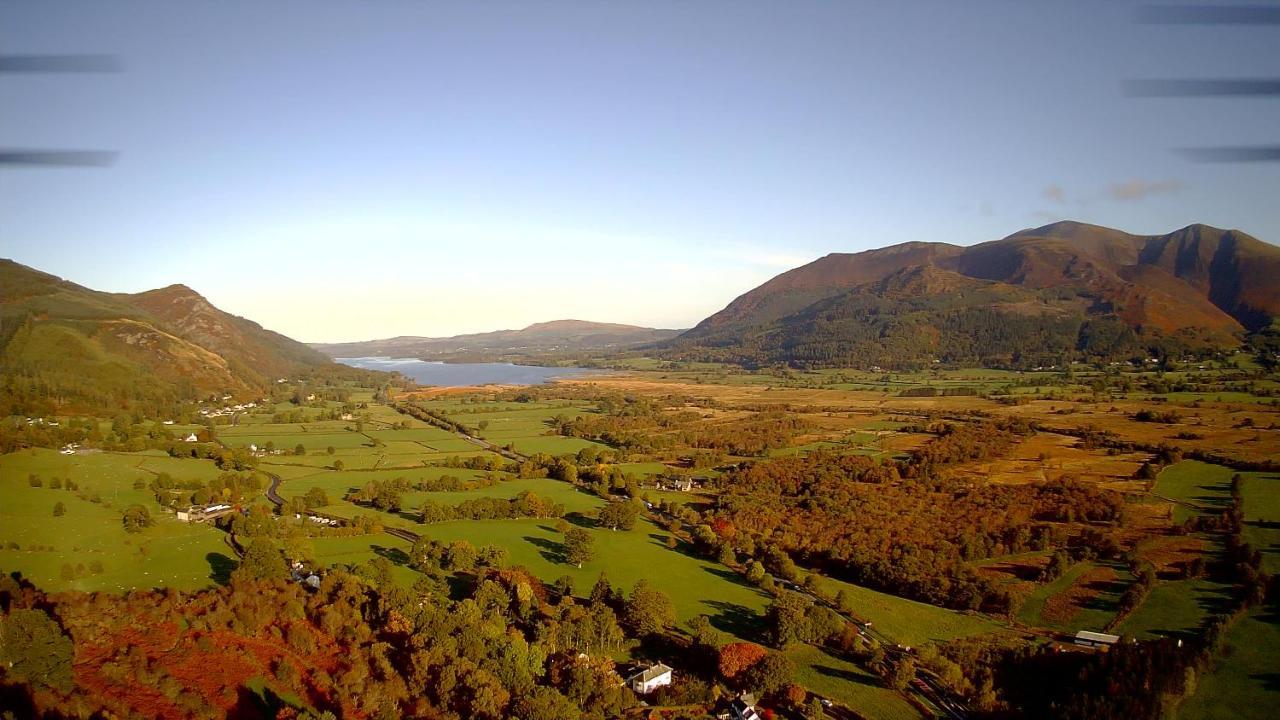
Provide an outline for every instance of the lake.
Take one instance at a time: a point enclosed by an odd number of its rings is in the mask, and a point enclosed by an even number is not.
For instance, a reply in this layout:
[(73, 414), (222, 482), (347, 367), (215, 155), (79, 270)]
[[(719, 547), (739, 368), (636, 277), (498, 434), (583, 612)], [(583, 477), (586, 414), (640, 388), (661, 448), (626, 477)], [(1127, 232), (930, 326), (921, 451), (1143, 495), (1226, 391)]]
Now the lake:
[(391, 372), (398, 372), (422, 385), (457, 387), (491, 384), (522, 385), (542, 384), (551, 380), (579, 377), (605, 372), (600, 370), (572, 367), (548, 367), (517, 365), (509, 363), (445, 363), (437, 361), (425, 361), (413, 358), (358, 357), (354, 358), (335, 358), (336, 362), (363, 369)]

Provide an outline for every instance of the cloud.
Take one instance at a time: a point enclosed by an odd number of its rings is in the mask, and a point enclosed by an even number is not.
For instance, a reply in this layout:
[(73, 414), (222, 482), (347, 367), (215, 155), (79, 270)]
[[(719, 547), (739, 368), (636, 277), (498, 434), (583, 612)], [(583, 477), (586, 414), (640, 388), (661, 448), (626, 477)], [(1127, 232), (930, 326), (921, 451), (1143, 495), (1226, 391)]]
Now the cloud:
[(1051, 184), (1042, 189), (1042, 196), (1045, 198), (1061, 204), (1066, 202), (1066, 195), (1065, 190), (1059, 185), (1055, 184)]
[(1176, 180), (1169, 180), (1149, 181), (1137, 179), (1125, 182), (1112, 184), (1108, 189), (1108, 193), (1112, 199), (1119, 201), (1131, 201), (1143, 199), (1151, 195), (1171, 193), (1178, 191), (1183, 187), (1183, 182)]

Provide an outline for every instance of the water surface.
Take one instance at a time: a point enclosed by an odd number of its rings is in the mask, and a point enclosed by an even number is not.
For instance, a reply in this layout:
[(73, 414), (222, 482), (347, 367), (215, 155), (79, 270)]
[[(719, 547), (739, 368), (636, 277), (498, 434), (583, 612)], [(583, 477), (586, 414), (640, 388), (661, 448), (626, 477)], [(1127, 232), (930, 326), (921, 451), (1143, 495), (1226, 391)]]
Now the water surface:
[(445, 363), (437, 361), (425, 361), (414, 358), (358, 357), (354, 358), (335, 358), (336, 361), (357, 368), (400, 373), (422, 385), (457, 387), (491, 384), (526, 385), (541, 384), (551, 380), (577, 377), (600, 373), (600, 370), (572, 367), (548, 367), (517, 365), (509, 363)]

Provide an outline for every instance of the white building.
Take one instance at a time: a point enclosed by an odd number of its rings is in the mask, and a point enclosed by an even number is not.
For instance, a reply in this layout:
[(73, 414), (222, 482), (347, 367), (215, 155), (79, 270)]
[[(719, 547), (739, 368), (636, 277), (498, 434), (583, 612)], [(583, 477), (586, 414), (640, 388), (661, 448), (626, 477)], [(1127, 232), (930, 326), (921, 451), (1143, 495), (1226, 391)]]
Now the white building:
[(627, 679), (627, 683), (636, 694), (645, 695), (663, 686), (670, 685), (673, 678), (673, 669), (661, 662), (646, 669), (636, 673)]
[(190, 443), (198, 442), (198, 438), (195, 433), (191, 433), (183, 440)]

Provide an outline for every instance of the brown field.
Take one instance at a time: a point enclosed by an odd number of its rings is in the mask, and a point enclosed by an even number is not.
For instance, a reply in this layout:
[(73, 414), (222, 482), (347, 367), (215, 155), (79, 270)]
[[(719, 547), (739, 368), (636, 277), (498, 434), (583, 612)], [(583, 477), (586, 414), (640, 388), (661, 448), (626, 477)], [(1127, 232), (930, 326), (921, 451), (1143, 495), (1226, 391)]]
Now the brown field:
[(998, 483), (1014, 484), (1041, 481), (1055, 481), (1068, 478), (1097, 483), (1114, 490), (1125, 492), (1139, 492), (1145, 489), (1143, 482), (1132, 478), (1144, 462), (1150, 458), (1149, 453), (1132, 453), (1112, 455), (1101, 449), (1088, 450), (1081, 448), (1078, 439), (1069, 436), (1046, 433), (1039, 433), (1019, 443), (1006, 457), (995, 460), (968, 464), (955, 469), (956, 474)]
[(1043, 619), (1055, 623), (1066, 625), (1086, 606), (1101, 594), (1101, 589), (1117, 581), (1119, 575), (1110, 567), (1094, 567), (1079, 577), (1071, 587), (1065, 591), (1051, 596), (1045, 603), (1041, 614)]

